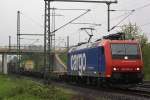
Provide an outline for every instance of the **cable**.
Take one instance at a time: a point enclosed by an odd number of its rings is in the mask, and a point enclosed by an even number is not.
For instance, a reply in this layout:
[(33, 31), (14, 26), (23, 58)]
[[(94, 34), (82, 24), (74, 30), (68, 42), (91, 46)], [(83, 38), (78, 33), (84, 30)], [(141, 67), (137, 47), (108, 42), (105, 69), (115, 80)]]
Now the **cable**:
[[(128, 12), (125, 13), (120, 15), (109, 19), (112, 21), (117, 20), (122, 17), (123, 17), (128, 14), (129, 14), (129, 12), (127, 13)], [(105, 21), (102, 21), (102, 25), (105, 25), (106, 24)], [(128, 11), (132, 11), (134, 10), (130, 10)]]
[(101, 26), (101, 24), (91, 23), (81, 23), (75, 22), (77, 23), (70, 23), (73, 24), (81, 24), (88, 25)]
[(21, 14), (25, 17), (29, 19), (35, 24), (42, 28), (44, 28), (44, 26), (40, 23), (36, 21), (32, 18), (25, 14), (21, 12), (20, 14)]
[(31, 40), (38, 40), (40, 39), (36, 39), (28, 38), (21, 38), (19, 39)]
[(117, 24), (110, 29), (111, 30), (113, 30), (115, 28), (122, 22), (131, 15), (132, 15), (132, 13), (136, 10), (132, 10), (132, 12), (131, 12), (119, 22), (117, 23), (119, 24)]
[(67, 23), (65, 24), (53, 31), (50, 33), (53, 33), (63, 28), (74, 21), (78, 19), (92, 10), (88, 9), (87, 11), (77, 17), (73, 19)]
[(150, 21), (149, 23), (145, 23), (145, 24), (139, 26), (141, 27), (145, 26), (150, 25)]
[(28, 45), (32, 45), (38, 42), (40, 40), (38, 39), (37, 39), (30, 44)]
[(60, 10), (82, 10), (87, 11), (89, 9), (68, 9), (56, 8), (51, 8), (49, 9)]
[(131, 12), (133, 10), (125, 10), (121, 9), (123, 10), (108, 10), (110, 11), (114, 11), (123, 12), (121, 11), (127, 12)]
[(144, 5), (140, 7), (135, 8), (134, 10), (136, 10), (136, 11), (150, 6), (150, 2), (149, 4)]
[(122, 14), (118, 16), (111, 18), (111, 21), (114, 20), (118, 19), (130, 13), (125, 13), (123, 14)]
[[(122, 22), (127, 18), (134, 12), (138, 11), (139, 10), (150, 6), (150, 2), (149, 4), (144, 5), (140, 7), (138, 7), (134, 9), (133, 9), (131, 13), (128, 14), (130, 15), (128, 15), (124, 18), (117, 24), (110, 29), (113, 30), (115, 28)], [(147, 23), (140, 26), (145, 26), (150, 24), (150, 23)], [(121, 9), (120, 11), (122, 11)], [(114, 11), (115, 11), (115, 10), (114, 9)], [(117, 10), (116, 9), (116, 11), (117, 11)]]

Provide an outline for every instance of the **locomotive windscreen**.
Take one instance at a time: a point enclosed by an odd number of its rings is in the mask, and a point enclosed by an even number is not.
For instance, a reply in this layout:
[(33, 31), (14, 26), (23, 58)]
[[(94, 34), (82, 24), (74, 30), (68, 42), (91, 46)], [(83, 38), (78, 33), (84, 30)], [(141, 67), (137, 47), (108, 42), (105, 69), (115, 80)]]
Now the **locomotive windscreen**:
[(139, 46), (136, 44), (124, 44), (126, 43), (122, 44), (124, 43), (120, 44), (122, 43), (118, 44), (120, 43), (113, 44), (115, 43), (111, 44), (112, 58), (115, 59), (140, 59)]

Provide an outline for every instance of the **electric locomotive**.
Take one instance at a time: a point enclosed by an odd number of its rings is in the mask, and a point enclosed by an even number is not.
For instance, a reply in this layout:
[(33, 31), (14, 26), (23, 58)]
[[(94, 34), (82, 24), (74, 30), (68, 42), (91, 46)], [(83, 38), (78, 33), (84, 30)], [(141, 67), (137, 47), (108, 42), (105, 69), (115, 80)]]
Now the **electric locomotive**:
[(113, 35), (105, 36), (102, 40), (91, 43), (83, 44), (79, 46), (73, 47), (68, 51), (68, 63), (67, 74), (70, 80), (74, 80), (78, 82), (86, 83), (88, 82), (98, 84), (104, 83), (119, 84), (137, 84), (142, 82), (143, 78), (143, 66), (142, 55), (140, 47), (140, 45), (136, 40), (130, 39), (132, 40), (128, 40), (122, 39), (125, 37), (121, 34), (120, 33)]

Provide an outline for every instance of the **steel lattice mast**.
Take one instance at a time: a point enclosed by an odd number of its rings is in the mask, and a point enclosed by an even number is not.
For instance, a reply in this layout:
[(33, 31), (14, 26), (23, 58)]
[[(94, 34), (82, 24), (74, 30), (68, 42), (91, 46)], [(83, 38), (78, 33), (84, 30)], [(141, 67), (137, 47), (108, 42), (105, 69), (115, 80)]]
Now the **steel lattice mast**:
[[(50, 55), (52, 48), (53, 40), (53, 36), (55, 36), (53, 33), (58, 30), (54, 30), (52, 33), (50, 30), (50, 2), (76, 2), (91, 3), (102, 3), (107, 4), (108, 10), (108, 14), (107, 12), (108, 16), (108, 33), (110, 30), (110, 4), (117, 3), (117, 0), (113, 1), (98, 1), (82, 0), (44, 0), (45, 2), (45, 16), (44, 20), (45, 18), (44, 23), (44, 65), (46, 69), (45, 69), (47, 72), (47, 63), (48, 65), (49, 72), (52, 68), (52, 60)], [(67, 22), (66, 26), (68, 24)], [(48, 58), (47, 56), (48, 53)], [(47, 62), (48, 60), (48, 64)]]
[(51, 48), (50, 43), (51, 45), (50, 41), (51, 42), (50, 38), (51, 39), (50, 35), (51, 37), (50, 26), (50, 1), (45, 1), (45, 14), (44, 18), (45, 16), (44, 21), (44, 60), (45, 74), (47, 74), (47, 72), (50, 72), (51, 63), (49, 61), (51, 60), (50, 57)]
[(110, 13), (111, 9), (110, 11), (110, 5), (118, 2), (117, 0), (113, 1), (97, 1), (83, 0), (43, 0), (46, 2), (77, 2), (90, 3), (102, 3), (107, 4), (108, 14), (107, 12), (108, 20), (108, 33), (110, 30)]

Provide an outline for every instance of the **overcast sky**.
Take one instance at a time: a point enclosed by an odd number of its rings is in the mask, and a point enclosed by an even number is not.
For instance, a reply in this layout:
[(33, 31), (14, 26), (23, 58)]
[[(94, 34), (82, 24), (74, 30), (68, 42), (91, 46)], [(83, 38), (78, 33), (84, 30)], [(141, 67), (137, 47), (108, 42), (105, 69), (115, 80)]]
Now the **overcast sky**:
[[(8, 36), (10, 35), (12, 38), (12, 44), (16, 44), (17, 15), (17, 11), (20, 10), (21, 12), (21, 32), (22, 34), (26, 33), (30, 34), (43, 34), (44, 14), (44, 0), (0, 0), (0, 45), (8, 45)], [(108, 34), (107, 29), (107, 8), (106, 4), (101, 4), (79, 3), (68, 3), (60, 2), (62, 3), (54, 2), (51, 5), (51, 7), (59, 8), (63, 8), (68, 9), (66, 8), (81, 9), (91, 9), (91, 11), (79, 19), (74, 22), (89, 23), (91, 23), (102, 24), (102, 26), (93, 27), (97, 30), (93, 31), (94, 35), (93, 40), (100, 38), (104, 35)], [(131, 10), (136, 9), (130, 16), (119, 25), (122, 25), (131, 22), (136, 24), (141, 27), (141, 30), (146, 34), (150, 41), (150, 34), (149, 30), (150, 24), (150, 12), (149, 14), (150, 8), (150, 0), (118, 0), (118, 4), (113, 4), (111, 5), (111, 9), (125, 10)], [(71, 44), (75, 44), (80, 41), (84, 41), (88, 39), (88, 38), (87, 34), (83, 31), (79, 30), (80, 28), (85, 27), (92, 27), (88, 25), (79, 25), (71, 24), (55, 33), (57, 34), (56, 35), (57, 45), (63, 45), (64, 41), (60, 39), (66, 39), (66, 36), (69, 36), (71, 41), (70, 40)], [(56, 13), (64, 16), (57, 16), (56, 19), (56, 28), (58, 28), (62, 25), (66, 23), (76, 17), (85, 12), (86, 11), (61, 11), (57, 10)], [(130, 12), (131, 11), (118, 11), (114, 12), (111, 12), (111, 28), (115, 25), (121, 20), (127, 16)], [(43, 37), (34, 37), (24, 36), (21, 38), (26, 38), (21, 40), (21, 44), (43, 44)], [(117, 28), (110, 32), (114, 33), (120, 29), (118, 28)], [(145, 5), (147, 6), (140, 9), (135, 8), (140, 8)], [(80, 35), (80, 40), (79, 38)]]

